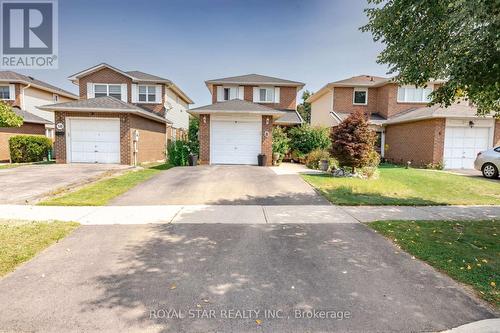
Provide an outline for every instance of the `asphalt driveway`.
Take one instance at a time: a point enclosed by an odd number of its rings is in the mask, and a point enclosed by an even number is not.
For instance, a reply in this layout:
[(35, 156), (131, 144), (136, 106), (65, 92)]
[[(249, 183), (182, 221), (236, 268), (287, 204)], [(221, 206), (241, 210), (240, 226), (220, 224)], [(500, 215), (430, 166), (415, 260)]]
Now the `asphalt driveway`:
[(220, 166), (177, 167), (163, 172), (141, 184), (110, 202), (110, 205), (168, 205), (173, 204), (196, 205), (200, 204), (225, 205), (329, 205), (328, 201), (318, 194), (296, 174), (278, 174), (269, 168), (250, 166)]
[(72, 186), (90, 181), (99, 177), (104, 174), (127, 168), (129, 166), (102, 164), (46, 164), (44, 165), (29, 165), (6, 169), (0, 169), (0, 204), (23, 204), (28, 203), (32, 204), (49, 193), (63, 187)]
[[(0, 280), (0, 330), (13, 331), (70, 332), (74, 331), (181, 332), (241, 332), (384, 331), (439, 331), (481, 319), (492, 318), (494, 314), (452, 280), (407, 255), (376, 233), (358, 222), (308, 225), (251, 225), (183, 224), (84, 226), (19, 269)], [(310, 318), (319, 310), (329, 311), (328, 318)]]

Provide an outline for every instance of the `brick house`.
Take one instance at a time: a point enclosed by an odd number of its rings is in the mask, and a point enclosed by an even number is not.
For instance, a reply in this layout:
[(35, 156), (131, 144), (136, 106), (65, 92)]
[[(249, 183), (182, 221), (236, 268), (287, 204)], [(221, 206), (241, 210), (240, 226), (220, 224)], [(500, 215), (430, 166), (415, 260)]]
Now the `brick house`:
[(124, 71), (103, 63), (73, 75), (69, 79), (79, 86), (79, 101), (46, 105), (38, 108), (55, 113), (56, 134), (55, 145), (57, 163), (116, 163), (134, 165), (138, 163), (165, 160), (166, 141), (183, 138), (187, 133), (189, 118), (187, 110), (193, 102), (182, 90), (171, 81), (157, 76), (137, 71)]
[(21, 127), (7, 128), (0, 128), (0, 162), (6, 162), (10, 161), (9, 138), (18, 135), (45, 135), (50, 138), (54, 138), (54, 121), (53, 114), (39, 110), (37, 106), (57, 101), (66, 102), (78, 99), (76, 95), (37, 79), (11, 71), (0, 71), (0, 101), (7, 104), (11, 105), (14, 112), (23, 118), (23, 124)]
[(311, 105), (311, 124), (332, 127), (337, 125), (351, 113), (359, 109), (366, 114), (372, 127), (378, 134), (378, 149), (382, 157), (392, 162), (399, 163), (411, 162), (415, 166), (443, 163), (445, 168), (472, 169), (474, 160), (478, 152), (500, 144), (500, 120), (496, 120), (491, 117), (478, 117), (476, 108), (464, 101), (446, 108), (438, 105), (428, 106), (428, 95), (443, 82), (438, 80), (428, 83), (426, 88), (417, 88), (413, 86), (399, 86), (389, 78), (361, 75), (347, 79), (329, 83), (307, 100)]
[(303, 88), (304, 83), (255, 74), (246, 75), (210, 80), (205, 82), (212, 96), (212, 104), (188, 110), (190, 114), (200, 118), (200, 130), (199, 134), (200, 146), (200, 154), (199, 158), (201, 164), (246, 164), (253, 165), (257, 164), (257, 155), (262, 154), (267, 155), (267, 165), (272, 165), (272, 129), (274, 125), (288, 126), (300, 124), (304, 122), (296, 110), (296, 94)]

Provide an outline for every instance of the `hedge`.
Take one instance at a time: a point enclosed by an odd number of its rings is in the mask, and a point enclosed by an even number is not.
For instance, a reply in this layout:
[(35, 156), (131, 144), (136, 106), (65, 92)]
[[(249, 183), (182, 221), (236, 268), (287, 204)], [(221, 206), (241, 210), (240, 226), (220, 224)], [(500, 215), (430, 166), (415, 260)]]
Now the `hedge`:
[(11, 159), (12, 163), (32, 162), (36, 162), (41, 161), (48, 157), (48, 153), (52, 148), (52, 142), (48, 137), (40, 136), (19, 135), (17, 136), (13, 136), (9, 138), (9, 147)]
[(188, 157), (190, 152), (189, 145), (188, 141), (179, 140), (175, 140), (177, 141), (172, 141), (168, 143), (167, 148), (167, 158), (170, 165), (177, 166), (188, 166)]

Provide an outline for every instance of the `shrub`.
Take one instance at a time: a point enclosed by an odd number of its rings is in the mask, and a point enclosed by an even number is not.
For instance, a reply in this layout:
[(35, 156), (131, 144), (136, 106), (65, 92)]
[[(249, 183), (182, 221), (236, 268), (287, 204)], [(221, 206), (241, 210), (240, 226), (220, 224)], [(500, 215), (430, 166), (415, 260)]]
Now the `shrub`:
[(312, 151), (307, 155), (305, 163), (308, 168), (313, 169), (319, 169), (319, 164), (321, 160), (327, 160), (331, 157), (330, 156), (329, 152), (326, 150), (317, 149)]
[(307, 154), (316, 149), (324, 150), (329, 148), (331, 143), (329, 136), (329, 129), (325, 127), (312, 127), (309, 125), (303, 125), (301, 126), (292, 128), (289, 132), (289, 136), (291, 141), (290, 144), (292, 150), (300, 152), (303, 154)]
[(188, 158), (190, 151), (189, 146), (189, 142), (181, 140), (177, 140), (175, 141), (171, 141), (167, 146), (167, 156), (169, 164), (176, 166), (184, 166), (188, 165)]
[(277, 162), (281, 162), (283, 158), (288, 152), (290, 148), (289, 146), (290, 140), (285, 132), (282, 127), (278, 126), (277, 126), (273, 128), (272, 134), (273, 138), (272, 147), (273, 153), (278, 153), (280, 156)]
[(374, 148), (376, 140), (376, 133), (370, 127), (363, 112), (359, 111), (352, 114), (332, 130), (332, 147), (331, 151), (333, 156), (338, 159), (341, 166), (346, 166), (351, 167), (353, 171), (357, 168), (360, 168), (369, 166), (374, 167), (380, 162), (380, 158), (375, 156), (376, 152)]
[(188, 139), (190, 152), (196, 155), (199, 155), (199, 135), (199, 119), (197, 118), (191, 117), (189, 120)]
[(23, 118), (19, 116), (13, 111), (11, 106), (8, 104), (2, 101), (0, 101), (0, 127), (18, 127), (22, 126), (23, 122)]
[(43, 136), (39, 136), (20, 135), (16, 136), (12, 136), (9, 140), (9, 145), (11, 160), (13, 163), (32, 162), (42, 161), (43, 159), (48, 157), (48, 152), (52, 147), (52, 143), (50, 139)]

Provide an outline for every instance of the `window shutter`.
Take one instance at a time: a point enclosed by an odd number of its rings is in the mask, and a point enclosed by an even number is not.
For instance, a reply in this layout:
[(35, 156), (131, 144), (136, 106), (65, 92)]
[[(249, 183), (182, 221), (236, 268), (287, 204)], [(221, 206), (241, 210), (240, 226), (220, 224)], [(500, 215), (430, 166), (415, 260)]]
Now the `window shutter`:
[(259, 102), (260, 99), (259, 94), (259, 87), (253, 87), (253, 102)]
[(162, 85), (156, 85), (156, 91), (155, 98), (156, 96), (155, 100), (157, 104), (158, 103), (161, 104), (162, 102)]
[(217, 96), (217, 97), (216, 101), (218, 102), (223, 101), (223, 87), (221, 86), (217, 86), (217, 92), (216, 90)]
[(229, 100), (232, 100), (237, 98), (237, 87), (231, 87), (230, 89)]
[(244, 86), (239, 86), (238, 89), (238, 96), (237, 98), (241, 100), (244, 100)]
[(138, 93), (137, 84), (132, 84), (131, 87), (131, 102), (133, 103), (137, 103), (138, 99)]
[(90, 99), (90, 98), (94, 98), (94, 87), (93, 83), (89, 83), (91, 82), (87, 83), (87, 98)]
[(121, 84), (121, 100), (127, 103), (128, 101), (128, 93), (127, 84)]
[(15, 84), (9, 84), (9, 98), (10, 100), (14, 100), (16, 99), (15, 94)]
[(274, 103), (280, 103), (280, 89), (279, 87), (275, 87), (274, 90)]

